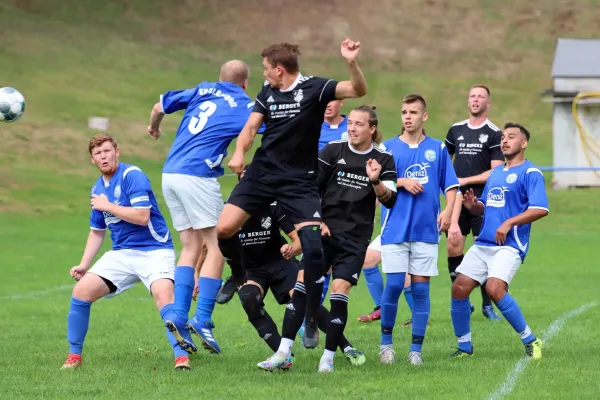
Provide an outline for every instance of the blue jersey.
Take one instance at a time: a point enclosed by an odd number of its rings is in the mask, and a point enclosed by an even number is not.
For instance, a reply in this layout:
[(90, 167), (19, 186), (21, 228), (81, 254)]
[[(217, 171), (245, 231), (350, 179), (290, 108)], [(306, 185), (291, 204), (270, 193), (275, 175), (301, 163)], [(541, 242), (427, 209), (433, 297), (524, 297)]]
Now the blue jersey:
[(92, 210), (90, 217), (90, 227), (94, 230), (104, 230), (108, 227), (111, 233), (112, 245), (113, 250), (131, 249), (145, 251), (168, 248), (172, 250), (173, 244), (165, 220), (159, 209), (148, 178), (138, 167), (120, 162), (117, 170), (107, 184), (101, 175), (92, 188), (91, 194), (99, 195), (104, 194), (110, 202), (122, 206), (138, 208), (150, 208), (150, 218), (147, 226), (136, 225), (122, 220), (111, 213), (97, 210)]
[[(518, 215), (530, 208), (548, 210), (548, 200), (545, 188), (545, 181), (542, 172), (530, 161), (526, 160), (523, 164), (508, 168), (504, 166), (498, 166), (492, 170), (479, 201), (485, 205), (481, 233), (474, 243), (483, 246), (498, 246), (495, 239), (497, 229), (508, 219)], [(506, 236), (506, 241), (502, 246), (509, 246), (518, 250), (523, 261), (528, 251), (531, 228), (531, 223), (513, 227)]]
[(383, 226), (381, 240), (382, 244), (392, 244), (412, 242), (439, 243), (440, 234), (437, 221), (440, 211), (440, 189), (445, 193), (450, 189), (460, 187), (449, 155), (445, 145), (441, 141), (427, 136), (419, 145), (410, 145), (404, 142), (398, 137), (386, 141), (380, 146), (387, 151), (392, 153), (396, 166), (398, 177), (412, 179), (422, 184), (425, 190), (415, 196), (403, 188), (398, 190), (398, 197), (395, 206), (387, 212)]
[(347, 140), (347, 117), (343, 115), (342, 116), (344, 119), (337, 125), (330, 125), (325, 120), (322, 124), (319, 141), (318, 148), (319, 152), (328, 144), (333, 141), (343, 140)]
[(165, 114), (170, 114), (180, 110), (186, 110), (163, 168), (163, 172), (212, 178), (224, 175), (224, 170), (221, 164), (227, 153), (227, 149), (232, 140), (238, 136), (245, 124), (252, 110), (254, 103), (241, 87), (229, 82), (203, 82), (194, 88), (167, 92), (161, 96), (161, 104)]

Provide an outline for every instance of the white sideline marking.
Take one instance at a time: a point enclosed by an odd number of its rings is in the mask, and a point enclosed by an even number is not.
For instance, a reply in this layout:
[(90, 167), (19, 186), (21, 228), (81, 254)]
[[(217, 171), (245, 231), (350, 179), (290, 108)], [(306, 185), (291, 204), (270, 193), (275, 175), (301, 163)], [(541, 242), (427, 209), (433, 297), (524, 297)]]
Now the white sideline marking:
[(24, 299), (35, 298), (49, 294), (49, 293), (61, 291), (73, 288), (73, 285), (64, 285), (56, 287), (47, 289), (46, 290), (29, 292), (20, 294), (16, 294), (2, 297), (0, 297), (0, 301), (7, 300), (17, 300)]
[[(488, 400), (497, 400), (511, 393), (515, 386), (519, 376), (525, 369), (530, 361), (530, 357), (524, 357), (516, 363), (514, 368), (510, 371), (505, 380), (500, 387), (489, 395)], [(563, 327), (568, 320), (580, 314), (597, 305), (594, 301), (569, 312), (564, 314), (552, 322), (542, 338), (541, 339), (545, 347), (552, 337), (556, 335)]]

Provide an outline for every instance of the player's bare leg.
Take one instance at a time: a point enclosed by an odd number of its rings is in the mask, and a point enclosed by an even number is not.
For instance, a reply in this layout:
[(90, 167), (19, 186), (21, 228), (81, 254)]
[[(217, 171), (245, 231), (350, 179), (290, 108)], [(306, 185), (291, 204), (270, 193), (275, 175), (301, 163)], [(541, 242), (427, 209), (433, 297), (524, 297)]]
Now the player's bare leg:
[(321, 235), (320, 222), (316, 221), (309, 221), (295, 224), (295, 229), (298, 233), (301, 243), (303, 255), (304, 267), (304, 279), (306, 290), (306, 304), (305, 327), (303, 334), (303, 343), (306, 348), (315, 348), (319, 341), (317, 315), (321, 303), (320, 302), (326, 270), (324, 263), (324, 258), (322, 240)]
[[(487, 281), (480, 286), (482, 301), (482, 312), (485, 318), (491, 321), (499, 321), (503, 318), (497, 313), (496, 313), (492, 304), (492, 300), (490, 297), (486, 287), (487, 285)], [(473, 241), (475, 242), (478, 236), (473, 236)]]
[(70, 310), (68, 316), (68, 325), (67, 336), (70, 346), (69, 354), (61, 369), (73, 369), (82, 366), (82, 351), (89, 324), (91, 305), (97, 300), (109, 294), (110, 290), (107, 284), (102, 278), (95, 274), (91, 273), (86, 273), (78, 282), (73, 289)]
[(216, 301), (220, 304), (224, 304), (229, 302), (239, 287), (245, 283), (247, 279), (247, 275), (243, 260), (241, 253), (242, 248), (238, 233), (241, 228), (251, 216), (248, 213), (239, 207), (228, 203), (224, 207), (217, 223), (216, 230), (218, 245), (222, 255), (231, 268), (232, 274), (218, 292)]
[(212, 321), (212, 315), (217, 298), (218, 292), (223, 284), (221, 279), (224, 265), (224, 260), (219, 248), (215, 227), (208, 227), (200, 230), (202, 235), (204, 245), (206, 246), (206, 253), (203, 264), (201, 265), (198, 280), (198, 287), (199, 293), (197, 297), (197, 306), (194, 315), (188, 322), (187, 326), (190, 331), (199, 336), (205, 349), (212, 353), (220, 353), (220, 348), (214, 337), (213, 332), (214, 324)]

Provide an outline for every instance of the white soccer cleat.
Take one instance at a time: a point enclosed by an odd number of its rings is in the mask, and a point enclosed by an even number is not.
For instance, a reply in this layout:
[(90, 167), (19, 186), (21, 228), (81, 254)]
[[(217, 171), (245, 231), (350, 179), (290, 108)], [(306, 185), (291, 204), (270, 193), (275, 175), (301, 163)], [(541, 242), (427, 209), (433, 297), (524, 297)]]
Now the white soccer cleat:
[(423, 364), (423, 361), (421, 357), (421, 352), (411, 351), (408, 356), (408, 362), (412, 365), (418, 366)]
[(282, 352), (278, 351), (266, 360), (257, 364), (258, 368), (268, 371), (273, 371), (280, 368), (284, 367), (291, 356)]
[(332, 361), (331, 360), (321, 359), (319, 365), (318, 373), (327, 373), (334, 372), (334, 365)]
[(381, 347), (380, 345), (380, 350), (379, 355), (381, 364), (394, 364), (395, 362), (395, 352), (390, 345), (382, 345)]

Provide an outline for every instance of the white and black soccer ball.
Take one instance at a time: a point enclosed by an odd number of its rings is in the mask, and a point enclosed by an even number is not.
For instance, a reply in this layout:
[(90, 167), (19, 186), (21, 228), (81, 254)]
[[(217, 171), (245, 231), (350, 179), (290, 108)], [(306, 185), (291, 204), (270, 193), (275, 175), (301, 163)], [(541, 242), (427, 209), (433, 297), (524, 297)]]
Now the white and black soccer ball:
[(16, 121), (22, 116), (25, 111), (25, 97), (17, 90), (10, 87), (0, 88), (0, 122), (8, 123)]

